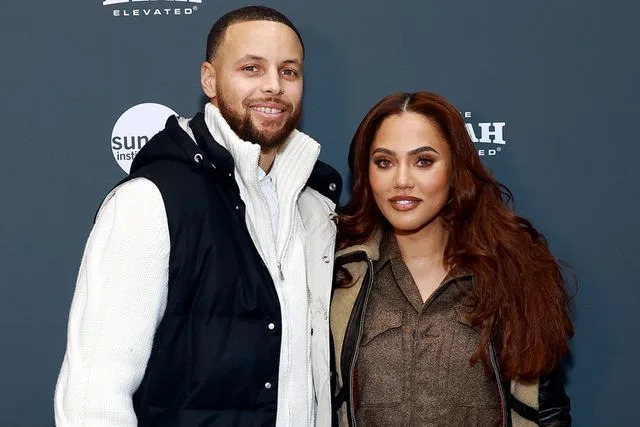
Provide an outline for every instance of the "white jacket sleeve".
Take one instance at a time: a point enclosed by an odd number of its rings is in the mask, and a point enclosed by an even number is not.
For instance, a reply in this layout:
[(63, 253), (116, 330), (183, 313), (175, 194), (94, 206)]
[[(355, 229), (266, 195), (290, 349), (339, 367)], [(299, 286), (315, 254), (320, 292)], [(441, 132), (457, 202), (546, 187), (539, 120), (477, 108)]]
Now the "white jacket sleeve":
[(157, 187), (149, 180), (138, 178), (124, 184), (114, 190), (103, 204), (86, 246), (79, 273), (69, 316), (67, 346), (54, 397), (55, 419), (57, 427), (116, 427), (136, 426), (137, 422), (132, 403), (132, 396), (143, 378), (156, 329), (164, 313), (167, 299), (170, 240), (163, 199)]

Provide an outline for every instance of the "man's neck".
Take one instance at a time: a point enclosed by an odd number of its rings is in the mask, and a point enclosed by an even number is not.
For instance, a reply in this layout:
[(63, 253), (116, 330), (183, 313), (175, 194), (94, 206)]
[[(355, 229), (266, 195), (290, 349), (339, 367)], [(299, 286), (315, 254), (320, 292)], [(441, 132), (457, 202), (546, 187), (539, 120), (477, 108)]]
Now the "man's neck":
[(272, 148), (267, 151), (261, 150), (259, 161), (259, 165), (262, 170), (267, 174), (269, 173), (273, 165), (276, 156), (277, 150), (276, 148)]

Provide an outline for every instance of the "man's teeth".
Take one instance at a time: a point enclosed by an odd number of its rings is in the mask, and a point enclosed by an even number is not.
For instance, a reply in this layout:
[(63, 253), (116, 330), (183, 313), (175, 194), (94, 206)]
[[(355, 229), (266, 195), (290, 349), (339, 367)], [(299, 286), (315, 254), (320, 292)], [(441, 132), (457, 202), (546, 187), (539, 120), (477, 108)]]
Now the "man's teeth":
[(252, 107), (252, 109), (263, 113), (270, 114), (278, 114), (282, 112), (284, 110), (274, 108), (262, 107)]

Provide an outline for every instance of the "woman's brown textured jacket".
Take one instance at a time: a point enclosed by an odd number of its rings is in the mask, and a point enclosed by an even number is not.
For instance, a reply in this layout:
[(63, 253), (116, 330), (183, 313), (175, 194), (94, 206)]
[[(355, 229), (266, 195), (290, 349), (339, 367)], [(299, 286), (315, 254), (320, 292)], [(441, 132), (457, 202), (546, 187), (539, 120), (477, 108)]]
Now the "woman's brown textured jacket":
[[(379, 259), (379, 249), (382, 233), (378, 232), (364, 244), (346, 248), (336, 253), (336, 266), (342, 265), (348, 270), (353, 279), (352, 286), (334, 289), (331, 307), (331, 326), (335, 353), (336, 389), (334, 395), (334, 406), (338, 413), (338, 424), (343, 427), (355, 427), (356, 422), (354, 397), (355, 393), (354, 374), (364, 321), (364, 315), (370, 290), (373, 284), (373, 262)], [(494, 346), (490, 345), (487, 349), (498, 389), (502, 412), (501, 417), (503, 427), (528, 427), (536, 425), (562, 427), (571, 425), (570, 406), (569, 400), (564, 391), (564, 379), (561, 367), (548, 376), (541, 377), (535, 382), (523, 382), (516, 380), (508, 382), (503, 381), (499, 368), (498, 359)]]

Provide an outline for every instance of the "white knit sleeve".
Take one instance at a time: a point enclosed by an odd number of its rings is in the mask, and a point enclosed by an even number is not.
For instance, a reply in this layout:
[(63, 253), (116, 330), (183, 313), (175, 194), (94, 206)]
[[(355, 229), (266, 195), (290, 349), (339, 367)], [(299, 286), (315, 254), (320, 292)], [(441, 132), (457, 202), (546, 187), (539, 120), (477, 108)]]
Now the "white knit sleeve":
[(119, 427), (136, 426), (137, 422), (132, 403), (132, 396), (142, 380), (151, 350), (154, 334), (166, 307), (168, 287), (168, 270), (170, 246), (169, 234), (163, 199), (157, 187), (149, 180), (138, 178), (119, 186), (103, 204), (87, 243), (79, 272), (69, 317), (66, 352), (57, 383), (54, 400), (56, 427)]

